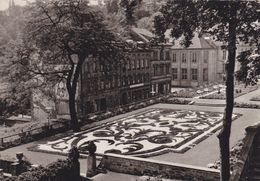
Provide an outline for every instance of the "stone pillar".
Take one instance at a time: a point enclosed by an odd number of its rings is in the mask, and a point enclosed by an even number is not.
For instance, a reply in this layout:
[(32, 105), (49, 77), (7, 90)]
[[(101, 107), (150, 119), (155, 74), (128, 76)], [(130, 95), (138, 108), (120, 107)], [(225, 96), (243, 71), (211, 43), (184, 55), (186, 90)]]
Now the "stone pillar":
[(72, 167), (72, 178), (70, 178), (76, 181), (79, 181), (80, 179), (80, 168), (79, 157), (80, 155), (77, 147), (75, 146), (73, 146), (70, 150), (68, 156), (69, 160), (71, 161)]
[(96, 173), (96, 156), (94, 155), (89, 155), (87, 159), (87, 177), (91, 177), (95, 175)]
[(96, 146), (93, 141), (91, 141), (88, 146), (87, 149), (89, 151), (89, 155), (87, 159), (87, 171), (86, 175), (87, 177), (91, 177), (95, 175), (97, 173), (96, 164), (96, 156), (95, 154), (96, 150)]
[(19, 165), (21, 165), (17, 162), (13, 163), (11, 165), (12, 170), (11, 168), (11, 174), (15, 176), (18, 176), (19, 174)]
[(23, 153), (21, 152), (20, 152), (16, 153), (16, 155), (17, 161), (11, 164), (12, 170), (12, 175), (15, 175), (16, 176), (22, 173), (21, 165), (23, 157)]

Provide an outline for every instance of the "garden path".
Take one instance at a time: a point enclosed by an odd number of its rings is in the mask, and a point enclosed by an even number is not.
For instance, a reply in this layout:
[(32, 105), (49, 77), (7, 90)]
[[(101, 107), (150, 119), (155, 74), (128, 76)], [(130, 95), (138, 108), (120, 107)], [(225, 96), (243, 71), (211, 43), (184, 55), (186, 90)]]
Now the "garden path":
[(252, 104), (256, 104), (260, 105), (260, 101), (250, 101), (251, 98), (255, 97), (260, 95), (260, 90), (258, 87), (258, 89), (242, 96), (236, 98), (235, 100), (236, 102), (245, 103)]

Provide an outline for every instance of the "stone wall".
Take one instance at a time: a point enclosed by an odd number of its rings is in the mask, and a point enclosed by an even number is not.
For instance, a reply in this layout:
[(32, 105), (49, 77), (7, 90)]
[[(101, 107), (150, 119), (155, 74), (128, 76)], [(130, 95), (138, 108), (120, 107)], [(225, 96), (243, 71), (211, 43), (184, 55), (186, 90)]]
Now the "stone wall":
[(231, 176), (230, 181), (241, 181), (248, 180), (247, 176), (249, 172), (250, 166), (254, 158), (253, 159), (253, 155), (254, 147), (256, 146), (260, 139), (260, 125), (258, 122), (258, 124), (251, 126), (247, 127), (246, 130), (246, 136), (244, 142), (244, 144), (241, 151), (241, 155), (236, 164), (234, 167), (234, 171)]
[(108, 170), (116, 172), (129, 174), (136, 175), (150, 175), (148, 176), (159, 175), (164, 178), (177, 179), (195, 181), (219, 181), (220, 177), (220, 173), (218, 170), (205, 168), (201, 167), (187, 165), (167, 162), (149, 159), (128, 156), (124, 156), (113, 154), (106, 154), (102, 159), (100, 165), (101, 166)]

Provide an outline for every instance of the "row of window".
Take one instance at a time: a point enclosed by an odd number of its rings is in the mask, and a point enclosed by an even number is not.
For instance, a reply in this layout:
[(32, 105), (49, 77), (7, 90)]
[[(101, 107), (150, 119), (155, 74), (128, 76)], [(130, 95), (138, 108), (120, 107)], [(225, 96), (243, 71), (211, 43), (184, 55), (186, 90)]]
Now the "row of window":
[[(197, 52), (191, 52), (190, 55), (190, 59), (192, 63), (197, 63), (198, 59), (199, 61), (199, 56)], [(187, 63), (187, 53), (181, 53), (180, 55), (180, 59), (182, 63)], [(209, 57), (209, 53), (208, 51), (204, 51), (203, 57), (203, 61), (204, 63), (208, 63)], [(173, 63), (176, 63), (177, 61), (177, 54), (175, 53), (173, 53)]]
[(147, 74), (139, 74), (131, 76), (132, 75), (128, 76), (123, 76), (122, 82), (122, 86), (129, 85), (137, 84), (142, 83), (148, 82), (150, 81), (150, 77), (149, 73), (145, 73)]
[[(191, 74), (191, 80), (197, 81), (198, 79), (198, 69), (194, 69), (192, 68), (190, 72)], [(187, 80), (188, 78), (188, 70), (186, 68), (182, 68), (181, 71), (181, 79), (183, 80)], [(173, 80), (179, 79), (178, 78), (178, 70), (177, 68), (173, 68), (172, 71), (172, 76)], [(208, 69), (203, 69), (203, 81), (208, 81)]]
[(134, 57), (146, 56), (149, 57), (150, 55), (150, 53), (131, 53), (131, 56)]
[[(153, 56), (155, 60), (157, 60), (159, 56), (160, 60), (170, 60), (170, 51), (161, 52), (155, 51), (154, 50)], [(191, 52), (190, 54), (190, 58), (193, 63), (196, 63), (198, 60), (198, 53), (196, 52)], [(209, 58), (209, 51), (204, 51), (203, 55), (203, 59), (204, 63), (207, 63)], [(180, 54), (180, 58), (182, 62), (182, 63), (186, 63), (187, 61), (187, 53), (182, 53)], [(173, 61), (174, 63), (177, 62), (177, 53), (173, 53), (172, 55), (173, 57)]]
[(153, 70), (153, 72), (154, 76), (158, 76), (165, 75), (170, 73), (170, 64), (154, 64), (153, 67), (154, 72)]
[(112, 71), (112, 67), (110, 64), (109, 66), (107, 65), (105, 66), (101, 64), (96, 63), (98, 62), (92, 61), (94, 62), (86, 62), (84, 66), (84, 72), (89, 73), (97, 72), (98, 71), (102, 72), (106, 71), (107, 72)]
[(153, 54), (154, 59), (157, 60), (158, 60), (158, 58), (161, 60), (165, 60), (163, 59), (167, 60), (170, 60), (170, 52), (168, 51), (163, 52), (159, 51), (158, 53), (158, 51), (154, 51)]
[(94, 92), (98, 90), (101, 90), (114, 88), (118, 86), (118, 81), (116, 81), (116, 78), (112, 78), (111, 80), (100, 80), (100, 82), (99, 82), (96, 80), (89, 80), (85, 81), (84, 85), (87, 85), (83, 88), (88, 92), (86, 93), (93, 92)]
[(135, 69), (145, 68), (149, 68), (149, 60), (147, 59), (139, 59), (135, 60), (136, 59), (127, 61), (127, 65), (126, 65), (128, 70)]

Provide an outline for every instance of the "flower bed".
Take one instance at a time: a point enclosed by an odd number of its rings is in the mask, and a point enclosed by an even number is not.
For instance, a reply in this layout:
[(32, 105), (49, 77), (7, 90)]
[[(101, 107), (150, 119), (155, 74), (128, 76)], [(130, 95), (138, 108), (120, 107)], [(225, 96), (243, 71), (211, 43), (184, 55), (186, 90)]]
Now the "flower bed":
[(252, 101), (260, 101), (260, 96), (256, 96), (254, 97), (253, 97), (249, 100)]
[[(245, 88), (244, 89), (244, 85), (238, 85), (237, 87), (236, 85), (234, 92), (234, 96), (235, 98), (243, 95), (253, 91), (257, 89), (259, 87), (257, 86), (249, 86)], [(226, 92), (224, 91), (220, 92), (216, 92), (216, 93), (200, 97), (202, 98), (200, 99), (226, 99)]]
[(241, 108), (257, 109), (260, 109), (260, 105), (256, 104), (246, 103), (239, 103), (235, 102), (234, 105), (234, 107)]
[(171, 96), (171, 97), (188, 98), (193, 98), (195, 97), (204, 95), (210, 93), (210, 92), (218, 90), (224, 87), (223, 85), (219, 84), (210, 84), (208, 85), (207, 85), (203, 87), (196, 87), (183, 89), (177, 92), (172, 93)]
[[(77, 146), (83, 155), (86, 151), (86, 147), (90, 141), (94, 141), (97, 146), (97, 154), (103, 154), (109, 152), (126, 155), (138, 156), (143, 157), (159, 155), (170, 151), (183, 153), (192, 147), (191, 145), (195, 145), (208, 137), (211, 133), (217, 131), (221, 126), (221, 120), (224, 114), (222, 113), (199, 111), (185, 111), (166, 109), (149, 109), (134, 115), (130, 116), (93, 128), (93, 129), (70, 135), (50, 141), (44, 144), (39, 144), (32, 149), (35, 151), (51, 152), (61, 154), (66, 154), (68, 150), (73, 146)], [(233, 117), (238, 118), (238, 114)]]

